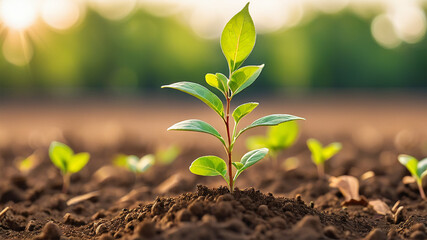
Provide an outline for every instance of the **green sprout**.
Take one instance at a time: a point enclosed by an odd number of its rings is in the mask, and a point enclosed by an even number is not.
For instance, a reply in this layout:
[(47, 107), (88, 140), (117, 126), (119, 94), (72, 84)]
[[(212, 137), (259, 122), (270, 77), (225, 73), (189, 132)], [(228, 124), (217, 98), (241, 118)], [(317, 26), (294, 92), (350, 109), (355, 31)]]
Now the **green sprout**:
[(155, 156), (152, 154), (148, 154), (140, 158), (134, 155), (129, 155), (119, 154), (114, 158), (113, 163), (114, 165), (119, 167), (123, 167), (135, 173), (141, 173), (145, 172), (154, 165), (155, 161)]
[(290, 121), (292, 122), (287, 122), (280, 124), (276, 126), (269, 127), (266, 136), (253, 136), (248, 138), (246, 142), (247, 148), (250, 150), (259, 149), (257, 148), (265, 147), (269, 149), (269, 155), (275, 164), (277, 161), (277, 157), (281, 151), (285, 150), (294, 144), (298, 136), (298, 124), (294, 121)]
[(155, 154), (156, 158), (159, 163), (167, 165), (170, 164), (175, 161), (177, 157), (181, 154), (181, 148), (175, 145), (171, 145), (166, 148), (159, 148), (157, 149)]
[(141, 173), (145, 172), (152, 166), (153, 166), (155, 162), (155, 158), (153, 154), (148, 154), (140, 158), (136, 157), (138, 156), (132, 155), (128, 156), (126, 160), (128, 169), (133, 172), (136, 173)]
[(411, 156), (403, 154), (402, 154), (398, 156), (398, 158), (399, 162), (407, 168), (416, 181), (418, 186), (421, 197), (422, 197), (425, 201), (426, 197), (422, 184), (422, 180), (426, 175), (427, 177), (427, 158), (425, 158), (420, 161), (419, 161), (415, 158)]
[(342, 147), (341, 143), (335, 142), (332, 143), (325, 147), (323, 147), (321, 143), (317, 140), (312, 138), (307, 140), (307, 145), (310, 151), (311, 151), (311, 155), (312, 161), (316, 164), (319, 178), (323, 178), (324, 176), (324, 163), (338, 153), (342, 148)]
[(63, 177), (63, 193), (67, 192), (70, 184), (70, 178), (71, 174), (79, 172), (88, 162), (91, 154), (85, 152), (74, 154), (74, 151), (68, 146), (62, 143), (54, 141), (50, 144), (49, 151), (49, 155), (51, 160), (54, 165), (60, 169)]
[[(303, 120), (303, 118), (285, 114), (273, 114), (260, 118), (242, 129), (238, 130), (238, 124), (241, 119), (255, 109), (259, 104), (255, 102), (251, 102), (240, 105), (235, 109), (231, 115), (235, 121), (233, 126), (230, 117), (230, 103), (233, 97), (252, 84), (260, 74), (265, 65), (240, 67), (250, 54), (255, 44), (256, 35), (254, 23), (249, 13), (249, 3), (227, 23), (222, 33), (220, 43), (224, 55), (228, 63), (229, 73), (228, 77), (220, 73), (213, 74), (209, 73), (204, 77), (207, 83), (221, 92), (225, 99), (226, 106), (225, 109), (223, 103), (218, 96), (203, 86), (199, 84), (191, 82), (180, 82), (168, 85), (162, 86), (162, 88), (172, 88), (189, 94), (201, 100), (217, 113), (222, 120), (225, 126), (226, 134), (225, 138), (211, 125), (203, 121), (195, 119), (187, 120), (177, 123), (167, 130), (186, 131), (195, 131), (209, 134), (217, 138), (223, 144), (227, 157), (227, 161), (215, 156), (203, 156), (193, 161), (190, 167), (191, 172), (197, 175), (208, 176), (222, 176), (226, 181), (230, 191), (233, 192), (236, 179), (243, 171), (263, 158), (268, 152), (267, 148), (256, 149), (247, 153), (241, 158), (240, 162), (233, 162), (232, 159), (233, 148), (238, 137), (247, 130), (260, 126), (273, 126), (285, 122), (296, 120)], [(236, 172), (234, 176), (232, 166), (236, 167)]]

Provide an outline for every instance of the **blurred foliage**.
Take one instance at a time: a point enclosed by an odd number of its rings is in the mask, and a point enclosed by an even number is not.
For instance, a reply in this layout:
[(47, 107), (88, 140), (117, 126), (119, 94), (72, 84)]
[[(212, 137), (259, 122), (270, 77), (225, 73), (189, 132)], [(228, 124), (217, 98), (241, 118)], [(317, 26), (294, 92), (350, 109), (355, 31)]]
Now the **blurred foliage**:
[[(183, 80), (203, 83), (205, 73), (217, 71), (228, 72), (217, 40), (207, 40), (199, 38), (187, 27), (172, 18), (158, 18), (139, 10), (122, 21), (110, 21), (89, 10), (84, 23), (68, 31), (58, 33), (47, 29), (39, 29), (37, 39), (33, 38), (34, 56), (28, 66), (20, 67), (9, 64), (0, 53), (0, 94), (45, 93), (78, 93), (82, 91), (123, 94), (138, 93), (145, 91), (157, 91), (161, 85)], [(334, 15), (321, 15), (307, 23), (271, 34), (258, 35), (256, 47), (246, 63), (251, 64), (265, 63), (266, 66), (261, 76), (262, 80), (254, 84), (259, 88), (270, 90), (289, 87), (305, 89), (310, 88), (427, 88), (425, 61), (427, 50), (427, 39), (414, 44), (402, 44), (394, 49), (386, 49), (377, 44), (370, 31), (370, 20), (361, 18), (349, 12), (344, 11)], [(4, 32), (0, 38), (4, 39)]]

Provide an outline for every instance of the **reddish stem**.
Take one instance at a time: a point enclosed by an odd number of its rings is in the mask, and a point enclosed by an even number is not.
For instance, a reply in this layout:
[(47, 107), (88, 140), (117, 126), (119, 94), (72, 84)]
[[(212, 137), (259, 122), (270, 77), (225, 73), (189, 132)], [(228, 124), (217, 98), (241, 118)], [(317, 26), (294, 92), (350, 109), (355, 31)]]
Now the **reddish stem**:
[(228, 157), (228, 166), (229, 184), (230, 191), (232, 194), (233, 190), (233, 186), (232, 169), (232, 156), (231, 143), (230, 124), (229, 118), (230, 106), (230, 99), (227, 95), (226, 99), (227, 99), (226, 113), (226, 117), (225, 122), (227, 134), (228, 142), (228, 148), (226, 148)]

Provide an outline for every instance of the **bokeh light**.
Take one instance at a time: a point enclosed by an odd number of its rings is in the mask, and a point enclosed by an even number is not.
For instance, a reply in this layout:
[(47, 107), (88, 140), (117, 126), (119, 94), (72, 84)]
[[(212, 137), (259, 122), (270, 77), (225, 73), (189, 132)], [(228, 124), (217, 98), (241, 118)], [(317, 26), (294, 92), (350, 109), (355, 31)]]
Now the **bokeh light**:
[(108, 19), (113, 20), (120, 20), (126, 17), (135, 9), (137, 1), (135, 0), (94, 0), (89, 2), (95, 11), (96, 11), (102, 16)]
[(425, 34), (426, 30), (426, 18), (422, 10), (418, 7), (412, 4), (404, 4), (400, 3), (395, 5), (395, 7), (391, 10), (391, 14), (396, 32), (401, 39), (406, 42), (411, 43), (415, 43), (419, 41)]
[(79, 6), (78, 6), (77, 2), (70, 0), (46, 0), (43, 4), (41, 14), (44, 21), (50, 26), (56, 29), (62, 30), (67, 29), (71, 27), (77, 23), (81, 15)]
[(1, 6), (1, 18), (5, 25), (10, 28), (17, 30), (22, 30), (32, 25), (35, 21), (37, 17), (37, 6), (36, 1), (28, 0), (4, 0), (0, 2)]
[(21, 32), (14, 31), (9, 33), (4, 40), (2, 48), (3, 54), (6, 60), (11, 63), (18, 66), (23, 66), (29, 63), (33, 55), (33, 49), (31, 44), (27, 37)]
[(385, 14), (376, 17), (373, 21), (371, 27), (372, 34), (375, 40), (381, 45), (387, 48), (393, 48), (398, 46), (401, 42), (401, 40), (400, 40), (395, 32), (392, 20), (390, 16)]

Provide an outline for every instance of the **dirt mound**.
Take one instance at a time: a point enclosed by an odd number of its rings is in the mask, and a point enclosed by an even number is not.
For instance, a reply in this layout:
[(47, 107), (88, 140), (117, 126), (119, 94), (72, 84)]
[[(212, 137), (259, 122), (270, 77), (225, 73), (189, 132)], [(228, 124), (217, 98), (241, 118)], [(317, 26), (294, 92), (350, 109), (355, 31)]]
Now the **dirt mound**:
[(131, 209), (123, 209), (121, 213), (108, 221), (102, 220), (93, 223), (92, 232), (98, 236), (104, 233), (103, 237), (110, 236), (115, 238), (122, 237), (133, 239), (143, 238), (158, 239), (267, 239), (324, 239), (331, 238), (342, 239), (346, 238), (351, 239), (358, 238), (372, 230), (368, 223), (350, 219), (345, 214), (339, 215), (334, 214), (330, 215), (321, 212), (299, 199), (277, 198), (270, 194), (266, 195), (251, 188), (244, 190), (237, 190), (230, 194), (227, 188), (223, 187), (212, 189), (199, 185), (196, 193), (187, 193), (171, 198), (157, 198), (153, 203), (143, 204)]

